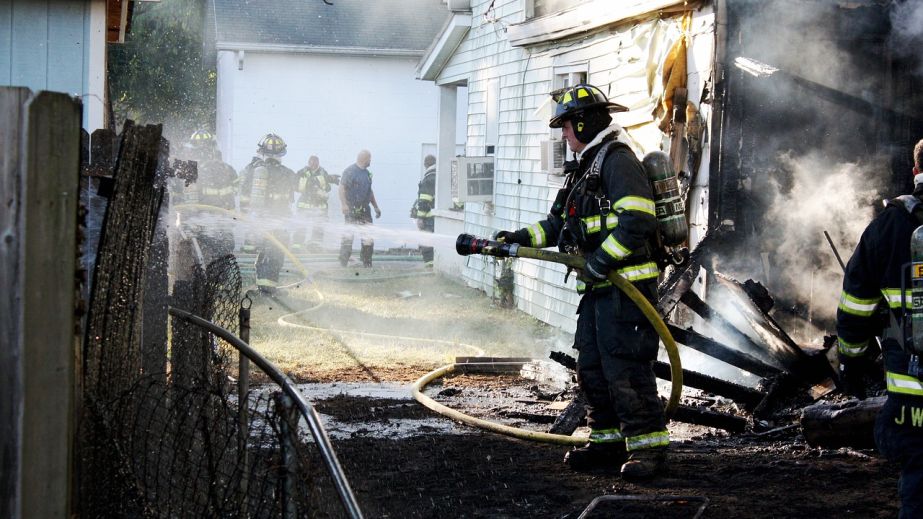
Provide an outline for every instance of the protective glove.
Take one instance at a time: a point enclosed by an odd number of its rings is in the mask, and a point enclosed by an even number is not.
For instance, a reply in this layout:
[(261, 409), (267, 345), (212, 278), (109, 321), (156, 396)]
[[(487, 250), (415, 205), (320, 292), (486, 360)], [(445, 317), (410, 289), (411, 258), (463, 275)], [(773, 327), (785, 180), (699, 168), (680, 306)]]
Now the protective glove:
[(864, 376), (867, 371), (867, 363), (864, 358), (846, 357), (841, 357), (838, 380), (838, 386), (844, 393), (855, 397), (863, 401), (867, 396)]
[(582, 277), (589, 282), (598, 282), (606, 280), (610, 270), (610, 267), (600, 260), (596, 254), (592, 254), (587, 260), (584, 268)]
[(374, 208), (375, 211), (375, 215), (376, 219), (380, 219), (381, 215), (381, 210), (377, 207)]
[(531, 239), (527, 231), (522, 229), (517, 231), (500, 231), (496, 233), (495, 238), (498, 241), (508, 244), (518, 244), (522, 246), (531, 246)]

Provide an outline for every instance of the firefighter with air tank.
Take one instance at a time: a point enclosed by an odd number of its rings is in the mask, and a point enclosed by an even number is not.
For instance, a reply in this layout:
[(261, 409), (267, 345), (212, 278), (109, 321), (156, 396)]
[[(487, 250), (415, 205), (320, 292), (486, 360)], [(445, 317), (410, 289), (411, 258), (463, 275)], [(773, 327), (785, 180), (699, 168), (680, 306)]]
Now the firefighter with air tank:
[(269, 133), (259, 141), (257, 151), (257, 155), (241, 173), (240, 205), (242, 210), (250, 215), (250, 223), (254, 228), (248, 234), (245, 250), (255, 248), (258, 254), (255, 265), (257, 287), (262, 294), (274, 294), (278, 286), (280, 272), (284, 262), (284, 253), (278, 245), (288, 246), (288, 221), (292, 215), (293, 195), (297, 188), (296, 175), (292, 170), (282, 164), (280, 160), (286, 153), (286, 142), (275, 133)]
[[(328, 221), (328, 200), (332, 185), (338, 184), (339, 177), (329, 174), (320, 164), (318, 156), (312, 155), (308, 161), (308, 165), (296, 172), (298, 197), (296, 204), (296, 213), (302, 221), (293, 236), (293, 251), (310, 250), (318, 251), (323, 242), (324, 226)], [(307, 228), (312, 229), (308, 238)]]
[(499, 241), (537, 248), (557, 246), (564, 252), (584, 255), (587, 263), (576, 290), (582, 294), (575, 337), (578, 382), (587, 399), (587, 417), (591, 432), (587, 445), (568, 451), (564, 460), (572, 469), (619, 468), (624, 478), (643, 478), (656, 475), (664, 468), (669, 436), (652, 366), (659, 348), (658, 334), (637, 305), (606, 278), (612, 270), (628, 280), (651, 301), (656, 300), (659, 269), (654, 257), (658, 229), (653, 190), (644, 167), (628, 144), (623, 128), (612, 121), (611, 113), (628, 109), (612, 102), (596, 86), (581, 84), (552, 93), (556, 106), (550, 126), (561, 130), (576, 160), (569, 163), (565, 185), (558, 193), (547, 218), (522, 229), (496, 233)]
[(846, 267), (840, 301), (837, 312), (838, 357), (840, 362), (839, 385), (844, 391), (861, 399), (865, 398), (866, 375), (881, 375), (874, 362), (879, 350), (872, 340), (879, 334), (888, 396), (875, 421), (875, 442), (884, 456), (900, 465), (899, 493), (901, 500), (900, 519), (923, 518), (923, 371), (920, 360), (923, 355), (923, 139), (913, 149), (914, 191), (885, 202), (885, 209), (865, 229), (855, 250)]
[(187, 218), (194, 230), (206, 260), (211, 260), (233, 252), (235, 242), (233, 228), (225, 213), (214, 211), (209, 212), (208, 206), (232, 212), (235, 208), (238, 177), (234, 168), (222, 160), (214, 135), (206, 130), (198, 130), (191, 135), (187, 145), (189, 152), (189, 159), (197, 162), (197, 180), (184, 188), (184, 203), (194, 206), (201, 206), (201, 210), (191, 210)]

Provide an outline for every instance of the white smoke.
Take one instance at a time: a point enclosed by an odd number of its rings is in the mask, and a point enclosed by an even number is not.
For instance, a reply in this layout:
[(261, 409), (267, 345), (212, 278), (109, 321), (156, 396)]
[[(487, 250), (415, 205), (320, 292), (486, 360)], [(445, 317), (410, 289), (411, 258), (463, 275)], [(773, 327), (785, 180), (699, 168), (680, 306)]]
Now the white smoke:
[(893, 49), (897, 55), (908, 59), (915, 63), (915, 73), (923, 77), (923, 60), (919, 59), (920, 48), (923, 43), (923, 3), (916, 0), (909, 0), (900, 3), (894, 2), (890, 17), (892, 26), (891, 43)]

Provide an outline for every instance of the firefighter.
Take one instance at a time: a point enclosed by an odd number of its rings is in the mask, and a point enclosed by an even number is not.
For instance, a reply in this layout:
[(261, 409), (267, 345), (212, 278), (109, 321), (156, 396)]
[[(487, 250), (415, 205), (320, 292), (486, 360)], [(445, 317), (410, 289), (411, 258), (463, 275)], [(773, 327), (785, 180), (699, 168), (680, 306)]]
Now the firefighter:
[[(433, 213), (434, 205), (436, 181), (436, 158), (432, 155), (427, 155), (424, 159), (424, 165), (425, 171), (422, 179), (418, 185), (418, 195), (411, 209), (411, 218), (416, 219), (418, 229), (425, 232), (434, 233), (434, 217)], [(425, 265), (432, 268), (435, 250), (430, 246), (421, 246), (420, 248), (422, 257)]]
[(546, 219), (516, 231), (502, 231), (496, 234), (501, 241), (539, 248), (558, 246), (562, 251), (585, 255), (586, 267), (576, 284), (580, 299), (574, 347), (577, 351), (577, 382), (587, 398), (587, 420), (591, 431), (588, 444), (567, 452), (564, 462), (574, 470), (619, 468), (624, 478), (643, 478), (655, 475), (664, 469), (669, 437), (652, 367), (658, 351), (658, 335), (638, 306), (625, 294), (613, 286), (606, 276), (614, 271), (631, 282), (652, 301), (656, 299), (659, 269), (650, 256), (657, 229), (652, 189), (642, 165), (629, 146), (623, 128), (612, 121), (611, 113), (628, 109), (611, 101), (596, 87), (585, 83), (551, 93), (557, 107), (549, 127), (559, 128), (576, 160), (568, 162), (565, 186), (559, 191)]
[[(240, 209), (250, 214), (252, 220), (258, 218), (270, 224), (261, 231), (269, 234), (284, 246), (288, 243), (287, 219), (292, 216), (291, 211), (293, 196), (297, 186), (295, 173), (281, 163), (280, 159), (286, 154), (286, 144), (282, 138), (270, 132), (258, 142), (257, 155), (241, 174)], [(256, 283), (261, 293), (269, 295), (274, 294), (278, 286), (279, 276), (284, 260), (284, 253), (275, 242), (264, 235), (262, 240), (250, 238), (250, 243), (245, 243), (245, 251), (248, 247), (256, 249), (257, 255), (255, 266), (256, 274)]]
[[(223, 161), (213, 134), (205, 130), (198, 130), (192, 134), (187, 144), (189, 151), (189, 158), (197, 162), (197, 180), (184, 188), (184, 198), (186, 203), (214, 207), (230, 211), (235, 210), (238, 176), (233, 167)], [(188, 218), (195, 227), (195, 233), (203, 252), (208, 260), (214, 259), (233, 252), (235, 243), (233, 229), (226, 214), (204, 211), (193, 211)]]
[[(338, 191), (345, 222), (353, 225), (364, 226), (372, 224), (371, 210), (370, 205), (374, 208), (376, 218), (380, 218), (381, 212), (374, 195), (372, 188), (372, 175), (368, 168), (371, 163), (371, 153), (367, 150), (361, 150), (357, 156), (356, 162), (345, 169), (341, 177)], [(374, 246), (374, 241), (367, 231), (360, 233), (361, 246), (360, 258), (364, 267), (370, 268), (372, 264), (372, 257)], [(339, 258), (341, 266), (347, 266), (351, 254), (354, 237), (352, 232), (348, 232), (342, 237)]]
[(866, 376), (876, 374), (874, 361), (879, 349), (870, 341), (880, 332), (887, 398), (875, 422), (875, 439), (880, 452), (887, 458), (900, 464), (899, 494), (901, 499), (900, 519), (923, 518), (923, 376), (916, 351), (923, 351), (923, 345), (913, 344), (912, 338), (906, 339), (912, 300), (910, 285), (911, 235), (923, 221), (923, 139), (913, 149), (914, 190), (912, 194), (886, 201), (884, 210), (865, 229), (855, 250), (846, 267), (840, 301), (837, 312), (838, 357), (840, 364), (839, 381), (841, 390), (864, 400)]
[(318, 249), (323, 240), (323, 228), (328, 220), (328, 199), (332, 184), (338, 184), (338, 178), (329, 174), (319, 163), (319, 158), (313, 155), (309, 157), (307, 166), (301, 169), (296, 173), (298, 184), (298, 199), (296, 203), (296, 212), (306, 227), (310, 227), (312, 231), (309, 242), (306, 242), (306, 228), (300, 228), (295, 231), (293, 237), (293, 250), (298, 251), (302, 249)]

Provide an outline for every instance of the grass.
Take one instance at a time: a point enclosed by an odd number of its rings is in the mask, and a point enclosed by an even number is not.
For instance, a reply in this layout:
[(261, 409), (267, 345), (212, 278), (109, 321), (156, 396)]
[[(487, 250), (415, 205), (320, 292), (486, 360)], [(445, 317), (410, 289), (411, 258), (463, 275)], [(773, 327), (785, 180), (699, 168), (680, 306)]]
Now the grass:
[(315, 280), (287, 290), (271, 298), (257, 297), (251, 310), (251, 346), (298, 382), (364, 380), (411, 381), (459, 356), (493, 356), (546, 357), (551, 344), (568, 340), (559, 330), (544, 324), (517, 310), (500, 308), (482, 292), (463, 285), (453, 279), (420, 270), (407, 275), (407, 269), (399, 271), (403, 277), (388, 278), (389, 265), (374, 268), (375, 274), (366, 281), (355, 281), (333, 267), (329, 277), (315, 276)]

